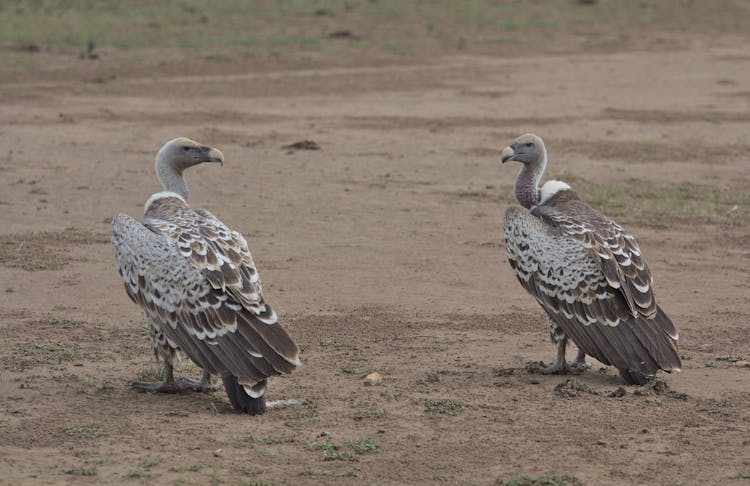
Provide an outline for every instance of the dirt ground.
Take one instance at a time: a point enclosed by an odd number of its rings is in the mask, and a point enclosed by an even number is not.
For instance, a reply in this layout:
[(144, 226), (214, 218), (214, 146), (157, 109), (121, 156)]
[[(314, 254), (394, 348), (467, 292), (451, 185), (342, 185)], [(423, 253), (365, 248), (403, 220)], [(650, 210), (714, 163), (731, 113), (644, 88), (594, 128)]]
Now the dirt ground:
[[(711, 37), (654, 37), (626, 50), (610, 44), (557, 52), (542, 49), (393, 58), (364, 54), (342, 61), (273, 64), (216, 62), (158, 66), (156, 51), (141, 54), (153, 69), (97, 70), (94, 62), (50, 58), (49, 69), (0, 79), (0, 363), (0, 484), (486, 484), (528, 476), (586, 484), (742, 484), (750, 481), (750, 368), (742, 365), (750, 355), (750, 205), (749, 186), (750, 60), (746, 45), (728, 35)], [(200, 167), (188, 173), (192, 206), (205, 207), (247, 236), (270, 301), (301, 348), (303, 365), (295, 374), (270, 381), (269, 399), (300, 398), (308, 403), (253, 418), (233, 412), (225, 394), (145, 395), (131, 390), (127, 381), (155, 372), (141, 311), (127, 298), (113, 264), (108, 236), (110, 218), (119, 211), (138, 217), (148, 196), (158, 190), (152, 162), (162, 142), (185, 135), (224, 151), (225, 165)], [(499, 165), (499, 149), (527, 130), (544, 137), (550, 154), (548, 177), (563, 178), (636, 234), (655, 276), (657, 298), (679, 328), (684, 371), (663, 377), (670, 391), (654, 395), (609, 396), (620, 386), (615, 370), (596, 363), (573, 384), (557, 389), (568, 377), (527, 375), (522, 363), (553, 357), (541, 310), (519, 286), (504, 257), (501, 224), (517, 168)], [(377, 369), (385, 376), (381, 387), (363, 387), (362, 376)], [(317, 142), (322, 150), (290, 150), (281, 147), (304, 139)]]

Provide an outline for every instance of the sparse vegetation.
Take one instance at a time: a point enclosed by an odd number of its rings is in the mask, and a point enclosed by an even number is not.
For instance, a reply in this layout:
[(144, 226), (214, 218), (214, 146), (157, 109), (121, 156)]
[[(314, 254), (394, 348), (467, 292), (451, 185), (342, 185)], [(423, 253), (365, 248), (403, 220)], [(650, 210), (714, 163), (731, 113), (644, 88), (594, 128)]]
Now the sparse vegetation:
[(374, 452), (378, 450), (378, 446), (374, 439), (370, 438), (363, 438), (347, 442), (347, 446), (349, 447), (359, 454), (362, 454), (370, 452)]
[(139, 464), (137, 466), (127, 471), (123, 475), (123, 479), (149, 479), (153, 476), (151, 472), (144, 470)]
[(73, 345), (62, 343), (30, 343), (18, 346), (18, 352), (23, 353), (27, 360), (27, 366), (30, 362), (49, 363), (59, 363), (63, 361), (68, 361), (72, 359), (76, 356), (76, 350)]
[(359, 456), (365, 454), (378, 451), (378, 446), (375, 440), (371, 438), (364, 438), (348, 441), (342, 446), (337, 445), (330, 437), (326, 437), (312, 444), (313, 449), (324, 451), (324, 461), (359, 461)]
[(137, 378), (139, 381), (154, 382), (162, 381), (164, 370), (163, 366), (153, 365), (155, 366), (146, 366), (139, 369), (136, 373)]
[(521, 476), (516, 478), (505, 480), (498, 480), (495, 484), (498, 486), (579, 486), (583, 484), (580, 480), (575, 477), (567, 475), (554, 475), (550, 476)]
[(431, 413), (445, 414), (446, 415), (454, 416), (465, 409), (467, 405), (462, 400), (450, 399), (424, 399), (423, 402), (425, 407), (425, 411)]
[(378, 420), (382, 419), (385, 415), (385, 410), (364, 410), (356, 412), (352, 415), (352, 419), (356, 421), (369, 420)]
[(78, 426), (68, 427), (62, 430), (67, 434), (77, 438), (90, 438), (97, 437), (104, 434), (104, 425), (100, 423), (92, 422)]
[(67, 474), (77, 476), (96, 476), (97, 474), (96, 468), (93, 467), (81, 466), (71, 468), (63, 470)]
[[(322, 4), (312, 1), (276, 2), (269, 0), (255, 2), (250, 9), (240, 0), (224, 0), (207, 4), (199, 0), (151, 3), (134, 8), (130, 3), (110, 2), (94, 3), (40, 1), (9, 4), (0, 9), (0, 24), (7, 26), (0, 33), (0, 42), (18, 47), (20, 52), (68, 52), (86, 60), (100, 58), (99, 47), (112, 46), (121, 51), (150, 48), (183, 50), (204, 59), (220, 60), (271, 52), (279, 55), (297, 50), (318, 51), (343, 48), (357, 52), (365, 50), (402, 55), (417, 55), (429, 50), (484, 52), (488, 53), (502, 45), (534, 44), (536, 40), (582, 25), (596, 26), (595, 33), (628, 29), (684, 29), (685, 16), (692, 18), (691, 29), (702, 32), (740, 30), (748, 13), (737, 5), (724, 5), (720, 12), (698, 2), (676, 19), (670, 12), (682, 6), (678, 1), (610, 3), (580, 7), (563, 0), (527, 4), (518, 9), (513, 2), (454, 2), (444, 0), (427, 4), (394, 0), (355, 0)], [(395, 36), (393, 30), (367, 28), (373, 24), (387, 24), (397, 18), (405, 33)], [(298, 28), (288, 29), (289, 19), (294, 19)], [(18, 64), (23, 58), (17, 55), (12, 59)]]
[(659, 185), (640, 181), (636, 184), (624, 181), (617, 184), (605, 184), (588, 181), (575, 176), (565, 175), (560, 178), (571, 184), (586, 202), (611, 217), (627, 221), (637, 221), (641, 224), (668, 226), (675, 224), (688, 224), (737, 220), (746, 221), (750, 220), (750, 193), (740, 188), (707, 186), (688, 183), (673, 185)]
[(109, 241), (107, 236), (71, 227), (59, 232), (35, 232), (0, 236), (0, 264), (9, 267), (17, 267), (26, 270), (58, 270), (71, 261), (70, 248), (77, 245), (85, 244), (104, 243)]
[(714, 358), (718, 361), (724, 361), (734, 363), (740, 361), (744, 359), (742, 356), (736, 355), (719, 355)]

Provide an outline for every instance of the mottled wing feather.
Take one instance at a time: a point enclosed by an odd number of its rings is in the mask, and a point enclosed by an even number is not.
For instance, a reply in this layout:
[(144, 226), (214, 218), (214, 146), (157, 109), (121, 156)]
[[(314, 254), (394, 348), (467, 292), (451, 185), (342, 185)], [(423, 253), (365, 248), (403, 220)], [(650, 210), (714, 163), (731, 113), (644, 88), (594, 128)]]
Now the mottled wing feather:
[(171, 346), (178, 347), (200, 366), (213, 374), (233, 374), (251, 385), (269, 376), (290, 372), (299, 364), (297, 347), (281, 326), (275, 323), (275, 315), (269, 305), (258, 301), (266, 307), (258, 314), (257, 307), (251, 310), (240, 302), (232, 291), (217, 288), (193, 260), (185, 257), (183, 248), (175, 244), (169, 235), (158, 233), (125, 215), (118, 215), (112, 221), (112, 236), (116, 266), (123, 279), (128, 295), (142, 307), (151, 321), (161, 324), (160, 329)]
[(165, 234), (178, 248), (181, 254), (203, 273), (212, 286), (230, 294), (240, 303), (260, 318), (270, 323), (275, 322), (276, 315), (264, 301), (262, 294), (262, 285), (245, 238), (239, 233), (230, 229), (208, 211), (190, 209), (181, 201), (175, 198), (168, 198), (155, 201), (150, 205), (144, 217), (144, 224), (155, 232)]
[(651, 287), (653, 280), (649, 269), (642, 257), (639, 246), (635, 238), (618, 224), (600, 213), (578, 198), (573, 191), (564, 191), (569, 193), (562, 209), (551, 200), (546, 204), (533, 208), (531, 213), (549, 225), (558, 228), (565, 234), (574, 239), (589, 251), (599, 265), (611, 288), (619, 289), (626, 301), (630, 314), (634, 317), (643, 316), (649, 318), (656, 315), (656, 302)]
[(678, 369), (680, 364), (674, 339), (669, 332), (675, 328), (658, 306), (654, 315), (649, 317), (639, 311), (634, 317), (619, 280), (614, 285), (601, 264), (602, 259), (593, 253), (590, 245), (581, 242), (581, 234), (570, 234), (567, 229), (559, 226), (551, 226), (521, 207), (511, 207), (505, 213), (505, 228), (506, 249), (509, 262), (519, 281), (572, 340), (586, 353), (595, 357), (604, 363), (650, 375), (660, 368), (667, 370)]

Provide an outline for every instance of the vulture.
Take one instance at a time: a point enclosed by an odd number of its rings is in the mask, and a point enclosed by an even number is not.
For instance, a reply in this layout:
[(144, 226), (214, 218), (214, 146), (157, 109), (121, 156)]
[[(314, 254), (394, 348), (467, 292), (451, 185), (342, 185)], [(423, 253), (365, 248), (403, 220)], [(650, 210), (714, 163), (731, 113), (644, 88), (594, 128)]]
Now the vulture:
[[(152, 195), (145, 204), (143, 218), (139, 221), (120, 213), (113, 218), (111, 232), (115, 264), (124, 284), (127, 295), (143, 309), (156, 358), (165, 360), (162, 382), (130, 382), (135, 388), (148, 391), (175, 392), (187, 389), (211, 391), (211, 375), (220, 375), (232, 406), (251, 415), (264, 414), (266, 381), (268, 377), (292, 372), (300, 363), (298, 347), (277, 322), (277, 315), (264, 297), (260, 280), (245, 238), (227, 226), (207, 210), (191, 208), (188, 203), (188, 188), (183, 178), (184, 169), (203, 163), (224, 163), (223, 153), (186, 138), (177, 138), (165, 143), (156, 156), (156, 173), (164, 191)], [(201, 382), (185, 378), (174, 379), (173, 366), (180, 350), (203, 370)]]
[[(658, 370), (680, 371), (681, 363), (677, 350), (678, 332), (668, 316), (657, 304), (652, 287), (653, 280), (635, 237), (614, 221), (591, 207), (565, 182), (550, 180), (539, 189), (539, 183), (548, 161), (545, 147), (541, 137), (525, 133), (501, 151), (501, 163), (513, 161), (523, 164), (514, 185), (515, 195), (521, 206), (510, 206), (504, 214), (504, 235), (509, 263), (520, 283), (536, 300), (547, 313), (550, 336), (557, 347), (556, 358), (549, 364), (527, 363), (526, 370), (548, 374), (581, 373), (586, 367), (585, 356), (589, 354), (604, 364), (614, 366), (625, 383), (643, 385), (650, 382)], [(580, 350), (573, 361), (565, 362), (565, 350), (569, 338)]]

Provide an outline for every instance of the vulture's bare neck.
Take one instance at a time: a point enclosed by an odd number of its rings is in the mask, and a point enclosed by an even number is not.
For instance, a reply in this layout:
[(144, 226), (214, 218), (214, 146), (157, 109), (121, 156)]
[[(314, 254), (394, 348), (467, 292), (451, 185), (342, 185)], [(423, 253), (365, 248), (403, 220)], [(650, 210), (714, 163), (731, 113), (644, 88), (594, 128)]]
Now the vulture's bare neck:
[(160, 154), (156, 160), (156, 171), (158, 179), (165, 191), (173, 192), (179, 195), (187, 202), (188, 200), (188, 187), (182, 175), (182, 171), (175, 168), (168, 159)]
[(539, 203), (540, 197), (539, 182), (545, 170), (547, 162), (546, 154), (534, 164), (524, 164), (516, 179), (514, 189), (516, 198), (521, 205), (528, 209)]

